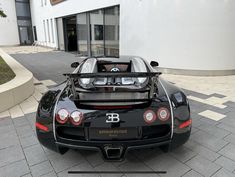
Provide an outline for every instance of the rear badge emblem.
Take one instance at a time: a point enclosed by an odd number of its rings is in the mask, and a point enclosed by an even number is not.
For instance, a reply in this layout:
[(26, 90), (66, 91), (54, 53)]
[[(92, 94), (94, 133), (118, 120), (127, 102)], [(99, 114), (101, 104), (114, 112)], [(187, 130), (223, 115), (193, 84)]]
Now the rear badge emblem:
[(118, 123), (120, 121), (119, 114), (115, 113), (106, 113), (106, 119), (107, 117), (106, 122), (107, 123)]

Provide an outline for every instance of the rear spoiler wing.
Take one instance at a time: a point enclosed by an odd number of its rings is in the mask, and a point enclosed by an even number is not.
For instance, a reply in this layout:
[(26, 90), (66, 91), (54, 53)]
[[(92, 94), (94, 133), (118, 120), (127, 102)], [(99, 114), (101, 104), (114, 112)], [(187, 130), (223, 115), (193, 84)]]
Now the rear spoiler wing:
[[(102, 73), (66, 73), (62, 75), (66, 76), (69, 82), (71, 90), (75, 100), (85, 103), (86, 102), (140, 102), (149, 101), (152, 99), (154, 92), (155, 84), (157, 80), (157, 77), (163, 73), (159, 72), (138, 72), (134, 73), (120, 72), (106, 72)], [(134, 90), (134, 92), (139, 92), (143, 93), (144, 92), (148, 92), (148, 98), (146, 99), (125, 99), (105, 100), (82, 100), (78, 98), (78, 96), (77, 92), (84, 93), (88, 93), (84, 91), (76, 91), (74, 81), (73, 79), (76, 78), (98, 78), (100, 77), (147, 77), (150, 79), (151, 83), (150, 89), (144, 89), (146, 90), (141, 89), (137, 90)], [(93, 92), (88, 92), (91, 93), (102, 93), (100, 92), (95, 91)], [(119, 91), (121, 92), (131, 92), (131, 90), (127, 90), (129, 91)], [(114, 90), (112, 91), (108, 91), (117, 93), (118, 91)]]

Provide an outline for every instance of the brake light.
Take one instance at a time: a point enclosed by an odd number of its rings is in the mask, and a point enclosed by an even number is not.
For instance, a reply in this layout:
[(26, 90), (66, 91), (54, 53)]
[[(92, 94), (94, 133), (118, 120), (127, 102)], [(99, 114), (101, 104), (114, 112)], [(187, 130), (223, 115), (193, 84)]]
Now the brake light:
[(70, 119), (71, 123), (77, 126), (81, 124), (83, 117), (83, 116), (82, 112), (78, 111), (75, 111), (71, 113)]
[(192, 124), (192, 119), (190, 119), (186, 121), (179, 125), (180, 130), (181, 129), (186, 127)]
[(144, 121), (148, 124), (149, 124), (153, 123), (156, 119), (156, 113), (155, 115), (154, 111), (150, 110), (149, 110), (145, 111), (145, 112), (143, 116), (144, 117)]
[(49, 130), (49, 128), (48, 127), (37, 122), (36, 121), (35, 125), (37, 128), (46, 132), (50, 131)]
[(69, 112), (65, 109), (61, 109), (57, 112), (56, 117), (57, 122), (61, 123), (62, 124), (66, 123), (67, 119), (68, 121), (69, 116)]
[(158, 109), (157, 114), (158, 118), (162, 121), (167, 121), (169, 119), (170, 115), (170, 113), (168, 109), (164, 107), (162, 107)]

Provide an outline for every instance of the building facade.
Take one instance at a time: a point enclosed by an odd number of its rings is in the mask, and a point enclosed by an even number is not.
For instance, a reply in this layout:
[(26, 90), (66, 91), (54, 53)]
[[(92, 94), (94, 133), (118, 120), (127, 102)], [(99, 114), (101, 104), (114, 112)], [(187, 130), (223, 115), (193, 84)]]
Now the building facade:
[[(104, 0), (100, 1), (94, 0), (30, 0), (31, 17), (32, 21), (31, 27), (33, 36), (32, 41), (38, 41), (39, 44), (65, 51), (74, 51), (81, 55), (93, 56), (102, 55), (137, 55), (149, 60), (157, 60), (165, 72), (181, 73), (197, 75), (218, 75), (235, 74), (235, 1), (233, 0), (160, 0)], [(18, 33), (14, 31), (15, 36), (11, 43), (22, 44), (20, 37), (16, 38)], [(15, 25), (14, 20), (18, 19), (16, 16), (10, 25)], [(13, 0), (8, 0), (9, 5), (15, 1)], [(11, 14), (12, 18), (18, 14)], [(0, 45), (5, 42), (0, 40)], [(26, 1), (24, 0), (15, 0), (18, 1)]]

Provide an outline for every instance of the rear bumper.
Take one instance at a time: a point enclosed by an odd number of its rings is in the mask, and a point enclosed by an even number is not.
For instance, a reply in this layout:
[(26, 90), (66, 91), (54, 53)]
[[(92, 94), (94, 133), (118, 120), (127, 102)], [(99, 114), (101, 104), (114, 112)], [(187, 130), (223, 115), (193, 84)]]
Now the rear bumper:
[[(120, 161), (124, 159), (127, 152), (134, 149), (140, 149), (160, 146), (169, 145), (169, 150), (174, 149), (183, 144), (189, 139), (191, 128), (189, 127), (187, 128), (186, 128), (184, 132), (178, 133), (174, 133), (172, 138), (171, 140), (169, 135), (165, 137), (160, 138), (143, 140), (127, 141), (77, 141), (65, 139), (60, 139), (56, 141), (51, 138), (48, 142), (48, 139), (42, 138), (42, 132), (37, 131), (38, 135), (38, 138), (41, 144), (48, 148), (52, 150), (63, 154), (64, 153), (69, 149), (75, 149), (99, 151), (101, 152), (105, 160), (111, 160)], [(110, 149), (114, 148), (116, 149), (120, 149), (120, 154), (116, 157), (110, 157), (107, 153), (107, 148)]]
[[(170, 140), (166, 140), (168, 141), (154, 143), (148, 144), (137, 145), (131, 146), (126, 146), (111, 144), (102, 144), (104, 145), (100, 147), (96, 146), (89, 146), (77, 145), (61, 143), (62, 142), (56, 142), (56, 145), (58, 149), (62, 147), (63, 148), (75, 149), (86, 150), (98, 151), (102, 153), (104, 160), (109, 161), (122, 161), (125, 157), (125, 155), (128, 151), (136, 149), (141, 149), (155, 147), (161, 146), (163, 145), (167, 145), (171, 143), (171, 141)], [(110, 156), (107, 152), (106, 147), (108, 147), (108, 145), (111, 149), (112, 147), (117, 148), (122, 148), (122, 152), (121, 150), (120, 153), (117, 157), (110, 157)]]

